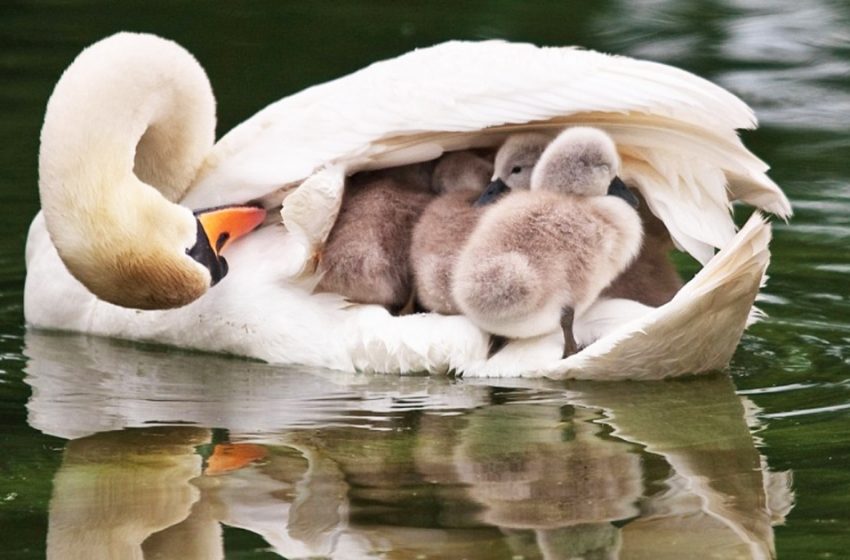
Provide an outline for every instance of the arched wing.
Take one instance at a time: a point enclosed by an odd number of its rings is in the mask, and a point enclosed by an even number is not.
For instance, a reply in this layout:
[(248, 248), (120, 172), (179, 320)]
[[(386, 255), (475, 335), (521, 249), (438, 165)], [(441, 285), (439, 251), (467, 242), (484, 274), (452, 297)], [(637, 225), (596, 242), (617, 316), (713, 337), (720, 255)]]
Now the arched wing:
[(703, 262), (732, 239), (735, 229), (729, 213), (730, 202), (739, 199), (784, 217), (791, 214), (790, 204), (780, 189), (766, 176), (767, 166), (742, 145), (735, 130), (757, 125), (751, 109), (733, 94), (693, 74), (662, 64), (571, 48), (542, 48), (527, 44), (488, 41), (444, 43), (373, 64), (350, 75), (308, 89), (274, 103), (228, 133), (218, 142), (184, 203), (195, 208), (256, 199), (282, 187), (298, 183), (325, 165), (338, 164), (351, 172), (433, 159), (446, 150), (497, 144), (507, 133), (518, 128), (583, 124), (598, 125), (612, 134), (624, 157), (624, 174), (639, 185), (654, 212), (666, 222), (677, 244)]

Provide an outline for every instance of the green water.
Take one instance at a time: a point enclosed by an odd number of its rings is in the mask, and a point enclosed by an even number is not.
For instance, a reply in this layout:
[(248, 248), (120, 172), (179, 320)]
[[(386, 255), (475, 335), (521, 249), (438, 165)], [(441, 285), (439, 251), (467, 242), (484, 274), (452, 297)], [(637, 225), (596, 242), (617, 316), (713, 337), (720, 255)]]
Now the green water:
[[(227, 3), (201, 8), (194, 2), (6, 2), (0, 5), (0, 485), (0, 557), (10, 558), (80, 558), (272, 558), (283, 557), (492, 558), (743, 558), (769, 556), (773, 543), (780, 558), (850, 558), (850, 251), (850, 188), (846, 166), (850, 147), (850, 4), (836, 0), (725, 1), (469, 2), (441, 7), (399, 2)], [(44, 104), (61, 71), (84, 45), (122, 29), (155, 32), (184, 44), (206, 67), (217, 95), (220, 134), (283, 95), (383, 58), (449, 38), (504, 38), (552, 44), (571, 44), (667, 62), (692, 70), (735, 91), (755, 108), (763, 126), (744, 135), (746, 143), (773, 167), (772, 177), (788, 192), (797, 212), (790, 224), (776, 223), (770, 279), (762, 306), (771, 318), (747, 331), (728, 374), (665, 383), (537, 383), (358, 376), (288, 368), (91, 338), (25, 332), (22, 311), (25, 228), (37, 210), (36, 153)], [(209, 470), (228, 451), (254, 459), (245, 468), (216, 474)]]

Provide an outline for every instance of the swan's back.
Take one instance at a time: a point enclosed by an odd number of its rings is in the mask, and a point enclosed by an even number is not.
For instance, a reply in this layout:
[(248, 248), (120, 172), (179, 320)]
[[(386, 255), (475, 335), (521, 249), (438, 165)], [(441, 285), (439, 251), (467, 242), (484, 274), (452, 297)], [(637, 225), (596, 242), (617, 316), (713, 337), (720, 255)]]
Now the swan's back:
[(693, 74), (661, 64), (570, 48), (546, 48), (498, 41), (470, 42), (452, 41), (371, 65), (353, 74), (309, 89), (274, 103), (226, 135), (214, 149), (185, 204), (196, 207), (256, 199), (282, 187), (298, 183), (326, 164), (340, 164), (350, 172), (434, 159), (444, 151), (479, 146), (495, 146), (519, 126), (556, 127), (578, 124), (598, 126), (610, 134), (624, 154), (624, 179), (639, 186), (651, 209), (664, 221), (679, 246), (705, 262), (734, 236), (735, 228), (729, 213), (729, 201), (737, 198), (783, 216), (790, 215), (790, 203), (765, 173), (767, 166), (742, 146), (735, 129), (755, 127), (753, 112), (733, 94)]

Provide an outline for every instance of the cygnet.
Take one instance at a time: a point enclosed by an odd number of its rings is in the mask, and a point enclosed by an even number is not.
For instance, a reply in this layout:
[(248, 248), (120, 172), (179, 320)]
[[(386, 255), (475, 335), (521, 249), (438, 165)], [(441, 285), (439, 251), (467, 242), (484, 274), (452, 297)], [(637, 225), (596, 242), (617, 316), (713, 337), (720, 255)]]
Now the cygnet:
[(638, 201), (619, 178), (620, 161), (613, 140), (601, 130), (577, 126), (564, 131), (546, 148), (531, 175), (531, 191), (512, 192), (487, 209), (458, 258), (451, 292), (461, 311), (482, 328), (497, 335), (515, 338), (538, 336), (563, 327), (565, 341), (564, 356), (577, 350), (571, 324), (596, 298), (634, 259), (641, 247), (642, 235), (641, 221), (635, 209)]
[(432, 181), (433, 190), (439, 194), (426, 208), (414, 228), (411, 247), (411, 259), (417, 300), (420, 306), (426, 310), (448, 315), (460, 313), (451, 295), (451, 279), (458, 254), (483, 213), (484, 208), (472, 206), (484, 190), (493, 171), (493, 163), (469, 151), (461, 151), (448, 154), (442, 158), (435, 169)]
[(418, 181), (413, 182), (404, 180), (405, 174), (393, 173), (367, 173), (349, 179), (337, 219), (320, 256), (317, 271), (322, 276), (316, 287), (317, 292), (336, 292), (352, 302), (376, 304), (387, 307), (391, 312), (398, 312), (407, 306), (412, 296), (412, 278), (410, 262), (410, 244), (414, 225), (424, 209), (434, 197), (430, 190), (423, 190)]

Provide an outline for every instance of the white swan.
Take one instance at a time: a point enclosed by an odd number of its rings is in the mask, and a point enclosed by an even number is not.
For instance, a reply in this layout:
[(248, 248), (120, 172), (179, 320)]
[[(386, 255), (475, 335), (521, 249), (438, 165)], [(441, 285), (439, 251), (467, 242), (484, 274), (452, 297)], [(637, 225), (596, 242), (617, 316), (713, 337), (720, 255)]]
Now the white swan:
[[(730, 200), (738, 199), (783, 216), (791, 214), (788, 200), (765, 174), (767, 166), (743, 147), (734, 130), (756, 125), (750, 109), (728, 92), (690, 74), (663, 65), (568, 48), (548, 48), (500, 42), (450, 42), (367, 67), (355, 74), (308, 89), (275, 103), (233, 130), (206, 152), (212, 120), (190, 109), (188, 100), (209, 94), (206, 79), (185, 79), (196, 62), (180, 46), (154, 36), (121, 33), (88, 47), (65, 72), (49, 104), (41, 153), (40, 181), (45, 210), (32, 223), (28, 240), (25, 314), (28, 325), (156, 342), (249, 356), (273, 362), (309, 364), (343, 370), (407, 371), (455, 369), (469, 375), (631, 376), (660, 377), (724, 367), (736, 347), (767, 264), (769, 229), (757, 216), (737, 236), (729, 212)], [(566, 360), (559, 360), (560, 349), (547, 338), (507, 347), (492, 360), (485, 360), (488, 337), (464, 318), (422, 314), (396, 318), (375, 306), (350, 306), (332, 294), (310, 296), (292, 277), (304, 271), (329, 231), (339, 207), (345, 173), (432, 159), (446, 150), (494, 146), (515, 130), (558, 127), (576, 124), (596, 125), (614, 137), (623, 160), (623, 179), (637, 185), (655, 214), (663, 219), (677, 244), (708, 265), (671, 303), (630, 324)], [(216, 287), (186, 306), (166, 311), (143, 311), (114, 306), (95, 297), (69, 273), (55, 249), (97, 257), (66, 264), (94, 290), (96, 281), (122, 292), (120, 258), (133, 259), (147, 235), (164, 238), (171, 252), (188, 249), (190, 213), (167, 200), (178, 200), (195, 168), (200, 169), (180, 202), (191, 209), (263, 199), (267, 206), (284, 198), (284, 228), (274, 224), (233, 243), (227, 254), (231, 272)], [(180, 119), (206, 118), (206, 145), (190, 150), (156, 116), (166, 110)], [(169, 275), (151, 275), (144, 284), (151, 292), (180, 289)], [(96, 187), (89, 180), (109, 174), (129, 178), (132, 187), (118, 181)], [(122, 214), (142, 225), (133, 235), (120, 235)], [(89, 222), (90, 237), (80, 238), (78, 224)], [(100, 206), (77, 205), (76, 200), (97, 200)], [(103, 209), (114, 212), (112, 220), (102, 221)], [(117, 244), (109, 257), (104, 244)], [(651, 335), (669, 331), (677, 337)]]
[[(216, 253), (239, 232), (213, 226), (208, 215), (196, 220), (190, 209), (169, 202), (181, 199), (213, 144), (215, 102), (205, 73), (188, 53), (178, 50), (169, 57), (169, 64), (146, 72), (111, 72), (107, 80), (104, 71), (117, 70), (122, 63), (141, 67), (145, 53), (130, 35), (82, 52), (71, 70), (62, 77), (49, 101), (42, 131), (39, 164), (41, 203), (51, 237), (67, 268), (99, 298), (128, 307), (155, 309), (177, 307), (195, 300), (227, 272)], [(251, 228), (263, 221), (265, 212), (254, 210)]]

